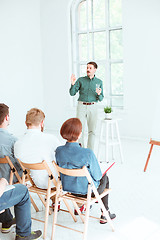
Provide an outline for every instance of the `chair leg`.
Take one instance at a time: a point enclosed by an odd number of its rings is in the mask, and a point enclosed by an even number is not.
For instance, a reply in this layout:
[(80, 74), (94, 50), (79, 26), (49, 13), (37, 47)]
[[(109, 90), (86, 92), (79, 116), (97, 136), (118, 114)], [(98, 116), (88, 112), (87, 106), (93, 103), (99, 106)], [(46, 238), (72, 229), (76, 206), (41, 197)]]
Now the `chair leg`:
[(51, 192), (51, 180), (49, 177), (48, 182), (47, 197), (46, 195), (47, 199), (45, 205), (45, 217), (44, 228), (43, 239), (46, 239), (47, 229), (48, 222), (49, 212), (49, 203)]
[(76, 202), (74, 201), (72, 201), (75, 208), (78, 213), (78, 214), (80, 217), (83, 223), (85, 223), (85, 221), (80, 210), (79, 209), (79, 208)]
[(77, 222), (77, 219), (69, 205), (66, 199), (63, 199), (64, 202), (66, 206), (74, 221)]
[(98, 195), (97, 197), (98, 201), (103, 212), (103, 213), (105, 216), (107, 220), (107, 221), (111, 227), (112, 229), (112, 231), (114, 231), (114, 227), (111, 219), (108, 212), (104, 206), (104, 205), (100, 197)]
[(50, 199), (48, 195), (47, 198), (45, 209), (45, 217), (44, 228), (43, 239), (46, 239), (47, 229), (48, 222), (49, 210), (49, 199)]
[(153, 147), (153, 144), (151, 144), (150, 150), (148, 155), (146, 163), (144, 168), (144, 172), (146, 172), (146, 171), (149, 161)]
[(60, 178), (58, 178), (57, 184), (57, 188), (55, 202), (54, 214), (53, 219), (52, 229), (51, 240), (53, 240), (55, 235), (55, 230), (57, 219), (58, 208), (58, 204), (60, 199), (60, 197), (59, 197), (61, 189), (60, 188)]
[(39, 210), (32, 197), (31, 198), (31, 194), (30, 196), (31, 202), (36, 212), (39, 212)]
[(88, 188), (87, 199), (86, 207), (85, 220), (84, 227), (83, 240), (86, 240), (87, 238), (88, 223), (89, 219), (90, 204), (91, 198), (91, 184), (88, 184)]
[(112, 229), (113, 232), (114, 230), (114, 226), (112, 221), (107, 210), (106, 209), (101, 199), (101, 198), (98, 193), (96, 188), (94, 187), (96, 186), (93, 186), (93, 190), (95, 195), (97, 199), (99, 204), (100, 204), (101, 210), (102, 208), (103, 213), (107, 219), (107, 221), (110, 225)]
[(57, 219), (58, 210), (58, 206), (59, 198), (56, 198), (54, 212), (53, 222), (52, 229), (52, 233), (51, 240), (53, 240), (55, 235), (55, 230)]
[[(38, 195), (44, 206), (45, 207), (46, 207), (46, 203), (43, 197), (39, 194)], [(49, 215), (51, 215), (52, 214), (49, 208)]]
[[(103, 210), (102, 208), (103, 214), (104, 214), (106, 218), (108, 223), (109, 223), (111, 227), (113, 232), (115, 231), (112, 221), (107, 210), (104, 208)], [(102, 202), (102, 204), (103, 204), (103, 203)]]

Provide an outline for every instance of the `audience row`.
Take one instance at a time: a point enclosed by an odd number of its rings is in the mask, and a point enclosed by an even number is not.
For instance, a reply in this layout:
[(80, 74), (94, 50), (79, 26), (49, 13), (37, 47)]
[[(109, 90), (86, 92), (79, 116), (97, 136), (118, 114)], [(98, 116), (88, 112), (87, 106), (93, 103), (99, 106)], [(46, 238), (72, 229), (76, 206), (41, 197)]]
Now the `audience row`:
[[(102, 193), (105, 188), (109, 188), (109, 180), (106, 174), (103, 176), (98, 162), (92, 150), (86, 148), (82, 148), (78, 142), (82, 132), (82, 126), (81, 121), (77, 118), (72, 118), (65, 121), (61, 128), (60, 132), (62, 137), (68, 141), (62, 147), (60, 142), (56, 136), (49, 134), (43, 132), (45, 115), (40, 109), (33, 108), (27, 112), (25, 121), (27, 128), (26, 133), (19, 139), (18, 139), (7, 131), (7, 128), (10, 122), (9, 107), (4, 104), (0, 104), (0, 157), (9, 156), (20, 176), (22, 176), (22, 170), (17, 160), (17, 158), (26, 163), (38, 163), (45, 160), (50, 168), (56, 180), (57, 178), (57, 174), (53, 166), (52, 161), (56, 161), (58, 165), (64, 168), (81, 168), (85, 165), (90, 173), (99, 193)], [(9, 232), (12, 227), (16, 225), (16, 240), (22, 239), (26, 240), (31, 239), (39, 239), (42, 234), (40, 230), (31, 233), (31, 219), (30, 200), (27, 188), (20, 184), (13, 185), (13, 189), (6, 191), (5, 190), (9, 180), (10, 172), (10, 167), (6, 164), (0, 164), (0, 186), (1, 190), (0, 195), (0, 211), (3, 210), (3, 213), (0, 214), (0, 222), (2, 222), (2, 232)], [(87, 190), (87, 182), (83, 179), (80, 180), (75, 177), (70, 179), (65, 176), (62, 176), (63, 189), (82, 196), (86, 198)], [(37, 171), (33, 170), (30, 173), (32, 179), (36, 186), (43, 189), (47, 189), (48, 181), (48, 173), (42, 170)], [(109, 210), (108, 203), (108, 194), (102, 200), (106, 209)], [(104, 225), (107, 221), (102, 211), (100, 223)], [(11, 206), (15, 206), (15, 217), (14, 219), (9, 209)], [(116, 215), (112, 214), (108, 211), (111, 219), (115, 219)], [(79, 206), (81, 212), (84, 211), (84, 206)], [(54, 207), (54, 197), (52, 200), (52, 204)], [(16, 176), (13, 183), (17, 182)]]

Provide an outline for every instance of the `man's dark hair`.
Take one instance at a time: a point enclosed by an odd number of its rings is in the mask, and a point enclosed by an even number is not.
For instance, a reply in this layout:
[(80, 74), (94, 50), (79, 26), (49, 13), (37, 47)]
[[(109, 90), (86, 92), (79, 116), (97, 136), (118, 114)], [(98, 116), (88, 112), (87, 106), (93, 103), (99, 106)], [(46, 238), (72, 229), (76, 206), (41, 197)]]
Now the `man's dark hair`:
[(96, 68), (97, 70), (98, 66), (95, 62), (88, 62), (87, 65), (90, 64), (94, 66), (94, 68)]
[(9, 107), (6, 105), (2, 103), (0, 103), (0, 126), (2, 124), (5, 118), (9, 113)]

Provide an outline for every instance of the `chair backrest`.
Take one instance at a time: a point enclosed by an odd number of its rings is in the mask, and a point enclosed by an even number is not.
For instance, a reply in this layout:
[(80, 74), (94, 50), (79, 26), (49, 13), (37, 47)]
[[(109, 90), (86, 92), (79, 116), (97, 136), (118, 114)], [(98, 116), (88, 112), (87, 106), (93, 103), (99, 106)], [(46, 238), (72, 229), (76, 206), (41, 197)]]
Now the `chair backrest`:
[(13, 182), (13, 176), (15, 173), (15, 177), (16, 176), (18, 181), (19, 181), (21, 184), (22, 180), (17, 171), (12, 162), (8, 156), (3, 157), (5, 158), (0, 158), (0, 164), (9, 164), (9, 165), (11, 169), (10, 179), (9, 184), (12, 184)]
[(5, 156), (4, 158), (0, 158), (0, 164), (8, 164), (8, 162)]
[(53, 164), (58, 173), (58, 174), (60, 178), (60, 173), (68, 176), (79, 177), (86, 177), (89, 183), (93, 183), (94, 184), (86, 166), (84, 166), (80, 169), (67, 169), (59, 167), (54, 161)]
[(19, 162), (23, 170), (24, 175), (26, 171), (29, 172), (26, 170), (46, 170), (49, 176), (49, 177), (53, 182), (56, 187), (57, 183), (54, 176), (53, 175), (46, 161), (44, 160), (40, 163), (25, 163), (21, 161), (18, 159)]

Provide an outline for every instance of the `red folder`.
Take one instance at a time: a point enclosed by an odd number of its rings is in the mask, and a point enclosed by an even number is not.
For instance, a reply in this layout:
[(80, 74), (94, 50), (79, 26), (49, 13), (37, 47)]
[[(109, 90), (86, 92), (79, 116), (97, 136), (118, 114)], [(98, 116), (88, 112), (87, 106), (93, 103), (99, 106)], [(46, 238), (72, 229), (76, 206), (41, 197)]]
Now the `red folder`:
[(103, 177), (107, 172), (115, 163), (114, 161), (105, 171), (102, 176)]

